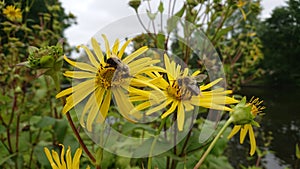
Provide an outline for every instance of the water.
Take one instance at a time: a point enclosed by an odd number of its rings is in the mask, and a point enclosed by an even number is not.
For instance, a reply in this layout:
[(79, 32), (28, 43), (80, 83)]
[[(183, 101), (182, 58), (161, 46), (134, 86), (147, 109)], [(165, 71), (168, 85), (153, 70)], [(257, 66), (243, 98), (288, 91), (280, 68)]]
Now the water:
[[(300, 146), (300, 89), (298, 88), (287, 87), (275, 88), (267, 88), (245, 87), (240, 92), (241, 94), (247, 96), (247, 100), (251, 98), (252, 96), (256, 96), (264, 100), (263, 105), (267, 107), (264, 112), (265, 114), (260, 122), (261, 126), (259, 130), (264, 131), (259, 134), (264, 133), (272, 132), (273, 139), (268, 147), (270, 153), (265, 156), (262, 160), (262, 164), (265, 168), (270, 169), (280, 169), (289, 168), (293, 169), (295, 168), (299, 169), (300, 161), (297, 162), (295, 154), (295, 147), (297, 142)], [(238, 148), (237, 143), (238, 145), (238, 138), (232, 141), (235, 148)], [(260, 138), (258, 140), (258, 145), (262, 145), (264, 143), (259, 143)], [(239, 161), (240, 156), (239, 155), (235, 161)], [(243, 147), (249, 146), (246, 143)], [(239, 162), (236, 162), (237, 167)], [(298, 166), (295, 164), (298, 163)]]

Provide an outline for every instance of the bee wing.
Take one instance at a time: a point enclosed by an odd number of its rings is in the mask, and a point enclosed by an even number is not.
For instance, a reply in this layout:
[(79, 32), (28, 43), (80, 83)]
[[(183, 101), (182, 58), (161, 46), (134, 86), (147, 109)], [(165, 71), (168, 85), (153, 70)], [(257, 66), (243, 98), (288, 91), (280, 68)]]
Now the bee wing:
[(201, 75), (198, 75), (194, 77), (197, 82), (201, 82), (207, 78), (207, 75), (203, 74), (199, 74)]

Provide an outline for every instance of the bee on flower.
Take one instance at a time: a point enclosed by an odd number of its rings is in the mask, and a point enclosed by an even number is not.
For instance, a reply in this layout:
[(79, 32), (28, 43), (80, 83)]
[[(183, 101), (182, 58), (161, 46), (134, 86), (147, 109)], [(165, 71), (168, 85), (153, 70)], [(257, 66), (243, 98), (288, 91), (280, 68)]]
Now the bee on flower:
[(159, 60), (154, 60), (149, 57), (142, 57), (140, 56), (148, 50), (147, 46), (142, 47), (125, 57), (124, 58), (124, 53), (131, 40), (126, 41), (123, 46), (119, 49), (120, 42), (117, 38), (111, 50), (107, 37), (103, 34), (103, 38), (105, 43), (105, 54), (103, 54), (100, 46), (94, 38), (91, 39), (91, 43), (93, 48), (93, 52), (85, 45), (79, 46), (84, 49), (91, 64), (80, 62), (75, 62), (64, 56), (64, 60), (68, 62), (71, 65), (80, 70), (70, 71), (66, 71), (64, 75), (71, 78), (83, 80), (78, 84), (62, 91), (56, 95), (57, 99), (67, 95), (66, 102), (63, 109), (63, 113), (67, 112), (84, 100), (87, 100), (81, 113), (80, 118), (80, 122), (82, 126), (86, 127), (88, 131), (92, 131), (92, 126), (93, 122), (102, 123), (104, 122), (107, 116), (112, 97), (114, 99), (121, 115), (126, 119), (132, 122), (136, 122), (137, 119), (142, 118), (140, 113), (128, 114), (134, 107), (128, 98), (127, 93), (128, 87), (138, 85), (150, 86), (154, 89), (159, 90), (159, 88), (136, 77), (137, 75), (154, 71), (164, 71), (163, 69), (152, 65), (159, 63)]
[[(183, 130), (185, 118), (185, 113), (195, 109), (198, 106), (218, 110), (231, 111), (231, 108), (227, 107), (226, 104), (233, 104), (239, 102), (233, 98), (227, 96), (225, 95), (233, 93), (231, 90), (225, 90), (222, 88), (220, 88), (209, 91), (208, 90), (223, 79), (217, 79), (210, 83), (205, 85), (198, 86), (198, 81), (203, 81), (206, 77), (206, 75), (200, 73), (200, 71), (196, 71), (190, 76), (188, 75), (189, 71), (188, 68), (181, 69), (181, 65), (177, 64), (173, 61), (170, 61), (169, 57), (165, 53), (164, 60), (166, 72), (166, 78), (163, 78), (162, 75), (157, 72), (152, 73), (147, 75), (152, 78), (147, 81), (153, 84), (160, 88), (163, 92), (162, 94), (155, 92), (150, 95), (139, 89), (135, 88), (130, 88), (130, 99), (132, 102), (136, 102), (144, 100), (144, 102), (136, 106), (136, 110), (143, 110), (148, 109), (145, 114), (150, 115), (163, 109), (167, 107), (167, 110), (161, 114), (162, 120), (172, 114), (176, 115), (178, 130), (181, 131)], [(134, 111), (130, 112), (133, 113)]]

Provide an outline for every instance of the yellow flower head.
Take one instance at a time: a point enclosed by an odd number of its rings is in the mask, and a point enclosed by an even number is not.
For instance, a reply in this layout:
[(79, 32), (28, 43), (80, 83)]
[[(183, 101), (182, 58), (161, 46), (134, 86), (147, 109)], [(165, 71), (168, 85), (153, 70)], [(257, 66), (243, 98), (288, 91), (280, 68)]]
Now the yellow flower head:
[[(81, 125), (87, 128), (88, 131), (91, 131), (93, 122), (103, 123), (107, 115), (112, 97), (114, 98), (120, 113), (128, 120), (133, 122), (142, 116), (138, 113), (131, 115), (128, 114), (134, 107), (127, 97), (124, 91), (128, 88), (129, 85), (140, 84), (148, 85), (147, 83), (134, 77), (139, 74), (154, 70), (155, 71), (160, 71), (161, 69), (152, 65), (160, 61), (158, 60), (153, 60), (148, 57), (138, 57), (149, 49), (145, 46), (140, 48), (131, 54), (124, 58), (122, 58), (125, 50), (131, 40), (126, 41), (123, 46), (119, 49), (119, 41), (117, 38), (111, 50), (109, 44), (109, 43), (105, 35), (103, 35), (106, 51), (104, 56), (100, 46), (94, 38), (91, 39), (91, 43), (93, 48), (93, 53), (87, 46), (81, 45), (87, 54), (90, 64), (81, 62), (75, 62), (64, 56), (64, 59), (72, 66), (79, 69), (78, 71), (66, 71), (63, 75), (76, 79), (80, 79), (81, 83), (60, 92), (55, 96), (58, 98), (69, 95), (66, 99), (66, 103), (63, 109), (64, 114), (86, 98), (88, 98), (86, 103), (82, 111), (80, 121)], [(153, 85), (149, 84), (153, 88), (159, 89)], [(85, 124), (84, 118), (87, 119)]]
[(11, 5), (7, 6), (4, 10), (3, 8), (3, 14), (7, 16), (6, 17), (12, 21), (21, 20), (22, 18), (22, 14), (20, 9), (19, 8), (15, 8), (15, 6)]
[(197, 83), (197, 78), (201, 78), (203, 79), (206, 75), (201, 75), (199, 71), (194, 72), (190, 77), (188, 74), (189, 70), (185, 67), (182, 71), (181, 65), (176, 64), (174, 61), (170, 61), (167, 55), (164, 55), (164, 61), (167, 74), (167, 79), (162, 78), (160, 74), (156, 72), (147, 75), (152, 78), (151, 82), (160, 88), (164, 93), (162, 94), (155, 92), (150, 95), (141, 90), (135, 88), (131, 88), (130, 92), (131, 96), (131, 101), (144, 101), (144, 102), (136, 106), (136, 110), (143, 110), (147, 108), (151, 107), (147, 112), (146, 110), (146, 115), (150, 115), (164, 108), (169, 107), (161, 116), (161, 118), (165, 118), (174, 112), (177, 116), (177, 123), (179, 131), (182, 131), (183, 129), (185, 118), (185, 113), (195, 109), (195, 106), (201, 106), (201, 107), (219, 110), (231, 111), (231, 109), (224, 104), (230, 104), (237, 103), (238, 101), (225, 95), (232, 93), (232, 91), (221, 88), (216, 89), (209, 91), (205, 91), (215, 85), (223, 79), (218, 79), (206, 85), (198, 86)]
[[(49, 149), (45, 147), (44, 150), (45, 153), (51, 165), (52, 169), (79, 169), (80, 159), (82, 153), (82, 149), (80, 148), (77, 149), (74, 155), (73, 159), (72, 160), (70, 145), (68, 148), (65, 155), (65, 149), (64, 145), (60, 144), (59, 144), (62, 148), (60, 156), (59, 155), (56, 151), (52, 150), (51, 154), (49, 150)], [(87, 169), (89, 168), (88, 166)]]
[(258, 97), (255, 100), (253, 96), (249, 102), (250, 103), (246, 103), (246, 99), (244, 97), (242, 100), (239, 104), (234, 107), (232, 112), (231, 113), (231, 118), (233, 118), (233, 123), (235, 123), (235, 125), (228, 137), (229, 140), (232, 137), (240, 131), (240, 144), (244, 144), (243, 143), (248, 132), (249, 134), (250, 146), (251, 146), (249, 155), (250, 153), (251, 157), (255, 152), (256, 148), (256, 142), (254, 132), (252, 126), (253, 125), (259, 127), (259, 124), (256, 122), (254, 120), (257, 114), (261, 113), (264, 108), (265, 110), (265, 107), (259, 105), (264, 101), (259, 101)]

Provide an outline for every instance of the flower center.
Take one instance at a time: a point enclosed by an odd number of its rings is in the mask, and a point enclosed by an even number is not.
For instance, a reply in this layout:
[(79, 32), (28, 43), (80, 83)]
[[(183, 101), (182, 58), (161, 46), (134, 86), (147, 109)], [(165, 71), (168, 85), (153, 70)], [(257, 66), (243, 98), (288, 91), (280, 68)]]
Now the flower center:
[(97, 84), (101, 87), (105, 88), (106, 90), (112, 87), (116, 87), (121, 85), (125, 85), (127, 81), (125, 80), (130, 76), (127, 76), (128, 72), (125, 72), (123, 71), (119, 68), (112, 67), (112, 66), (108, 64), (107, 66), (100, 65), (100, 66), (96, 75), (96, 84)]
[(169, 95), (178, 100), (190, 100), (193, 95), (191, 91), (184, 85), (179, 85), (177, 80), (173, 80), (175, 81), (171, 82), (171, 85), (167, 87), (167, 91)]
[(99, 86), (104, 88), (106, 89), (110, 88), (112, 84), (112, 80), (114, 75), (115, 69), (114, 67), (105, 67), (102, 65), (101, 64), (96, 75), (96, 82)]

